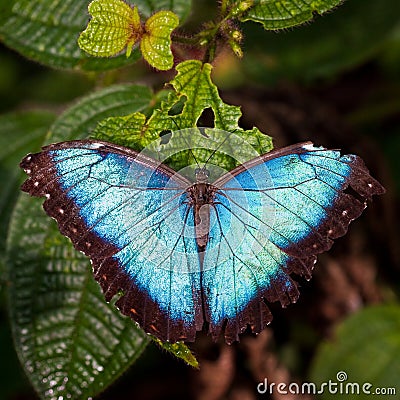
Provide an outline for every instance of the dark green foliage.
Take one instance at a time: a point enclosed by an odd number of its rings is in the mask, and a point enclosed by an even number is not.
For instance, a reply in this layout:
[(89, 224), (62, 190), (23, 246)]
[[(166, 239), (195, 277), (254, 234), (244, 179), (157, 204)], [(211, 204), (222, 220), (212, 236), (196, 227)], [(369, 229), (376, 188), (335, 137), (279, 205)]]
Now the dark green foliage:
[[(194, 346), (158, 342), (136, 365), (151, 373), (161, 346), (184, 366), (200, 367), (200, 372), (191, 372), (168, 381), (173, 372), (164, 368), (149, 384), (149, 394), (165, 379), (162, 396), (148, 394), (149, 398), (172, 397), (188, 398), (219, 379), (221, 398), (245, 395), (256, 397), (256, 386), (263, 374), (278, 379), (284, 371), (288, 379), (321, 382), (336, 379), (338, 371), (346, 371), (349, 383), (370, 381), (375, 387), (396, 387), (400, 371), (399, 284), (398, 225), (396, 211), (400, 189), (399, 164), (400, 32), (399, 27), (400, 3), (396, 0), (321, 0), (272, 0), (201, 2), (194, 4), (187, 0), (135, 1), (143, 22), (162, 9), (178, 15), (180, 25), (171, 33), (172, 49), (167, 45), (162, 52), (147, 51), (153, 66), (172, 67), (171, 50), (176, 62), (170, 73), (158, 74), (138, 62), (142, 55), (136, 47), (128, 59), (124, 54), (101, 58), (89, 56), (80, 49), (76, 40), (89, 23), (88, 0), (0, 0), (0, 41), (10, 49), (0, 48), (0, 93), (2, 110), (16, 108), (0, 117), (0, 352), (2, 359), (0, 374), (0, 399), (10, 400), (29, 393), (29, 382), (42, 399), (82, 399), (98, 395), (135, 363), (151, 340), (131, 320), (121, 316), (113, 304), (107, 304), (92, 276), (89, 260), (75, 250), (41, 208), (43, 200), (30, 198), (17, 190), (24, 176), (17, 164), (26, 153), (37, 151), (42, 144), (89, 137), (112, 141), (140, 150), (169, 131), (194, 127), (210, 111), (214, 126), (241, 135), (251, 144), (249, 153), (239, 146), (235, 150), (245, 161), (254, 152), (265, 153), (272, 148), (272, 137), (281, 143), (312, 139), (320, 144), (346, 147), (356, 142), (355, 153), (373, 147), (373, 156), (367, 161), (374, 175), (386, 176), (388, 193), (383, 203), (371, 206), (372, 222), (358, 226), (358, 235), (349, 238), (349, 249), (339, 242), (335, 260), (321, 259), (313, 283), (302, 283), (304, 294), (299, 303), (282, 312), (277, 306), (273, 325), (256, 340), (243, 337), (243, 342), (228, 349), (201, 338)], [(194, 154), (200, 161), (208, 158), (209, 152), (194, 151), (167, 160), (176, 170), (185, 166)], [(218, 91), (216, 81), (238, 88), (232, 95), (234, 106)], [(131, 375), (123, 386), (127, 398), (138, 397)], [(227, 169), (235, 167), (233, 160), (217, 153), (214, 160)], [(335, 114), (319, 110), (319, 102), (336, 107), (341, 116), (337, 122)], [(165, 151), (181, 146), (178, 135), (160, 147)], [(290, 96), (266, 90), (262, 87), (283, 85)], [(12, 338), (28, 383), (10, 350)], [(105, 399), (124, 398), (111, 390), (103, 395)], [(354, 137), (346, 132), (340, 140), (341, 127), (348, 124)], [(369, 267), (379, 276), (367, 281)], [(379, 301), (393, 305), (368, 306)], [(309, 92), (318, 100), (308, 103)], [(233, 52), (244, 59), (233, 61)], [(82, 97), (94, 85), (99, 88)], [(215, 77), (211, 66), (203, 60), (213, 61)], [(207, 11), (219, 8), (218, 16)], [(321, 399), (337, 398), (324, 393)], [(41, 64), (28, 63), (22, 56)], [(320, 134), (308, 129), (315, 125)], [(202, 12), (191, 12), (193, 5)], [(126, 83), (140, 80), (141, 85)], [(350, 310), (357, 311), (347, 319)], [(159, 43), (167, 43), (162, 35)]]

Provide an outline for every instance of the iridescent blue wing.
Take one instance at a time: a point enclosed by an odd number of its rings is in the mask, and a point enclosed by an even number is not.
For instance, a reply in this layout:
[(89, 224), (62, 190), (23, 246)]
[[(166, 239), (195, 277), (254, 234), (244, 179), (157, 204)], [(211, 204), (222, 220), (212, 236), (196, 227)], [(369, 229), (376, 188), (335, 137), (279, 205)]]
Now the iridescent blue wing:
[(211, 334), (215, 339), (223, 330), (228, 343), (238, 340), (238, 336), (249, 324), (253, 332), (260, 332), (273, 317), (264, 302), (280, 301), (283, 306), (296, 301), (299, 295), (296, 283), (291, 279), (290, 274), (295, 273), (309, 279), (317, 254), (329, 249), (334, 238), (344, 235), (350, 222), (361, 214), (366, 206), (366, 200), (375, 194), (383, 193), (384, 189), (369, 173), (361, 159), (353, 155), (340, 156), (339, 152), (314, 147), (310, 142), (274, 151), (244, 164), (213, 183), (219, 189), (211, 208), (209, 241), (205, 251), (201, 285), (205, 300), (205, 317), (209, 321)]
[(176, 341), (180, 339), (194, 340), (196, 331), (202, 328), (202, 318), (199, 274), (200, 267), (193, 226), (193, 213), (188, 201), (186, 189), (190, 182), (166, 167), (131, 150), (104, 142), (84, 140), (54, 144), (43, 148), (42, 152), (29, 155), (21, 162), (21, 166), (31, 177), (21, 186), (23, 190), (34, 196), (45, 196), (44, 210), (58, 222), (61, 233), (70, 238), (76, 248), (90, 257), (95, 278), (101, 285), (107, 300), (122, 293), (116, 304), (124, 314), (128, 315), (138, 322), (146, 332), (152, 333), (163, 340)]

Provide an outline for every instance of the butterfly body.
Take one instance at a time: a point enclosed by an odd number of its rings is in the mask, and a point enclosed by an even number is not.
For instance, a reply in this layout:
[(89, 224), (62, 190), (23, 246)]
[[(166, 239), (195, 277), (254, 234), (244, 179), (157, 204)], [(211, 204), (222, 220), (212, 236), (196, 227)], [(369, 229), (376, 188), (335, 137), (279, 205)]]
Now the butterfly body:
[(106, 142), (83, 140), (53, 144), (43, 148), (42, 152), (26, 156), (20, 166), (30, 175), (21, 188), (32, 195), (45, 197), (44, 210), (58, 222), (61, 233), (70, 238), (75, 247), (90, 257), (95, 279), (100, 283), (107, 301), (122, 292), (115, 304), (148, 332), (164, 340), (172, 341), (183, 340), (193, 341), (206, 322), (214, 340), (223, 333), (228, 344), (238, 339), (238, 335), (249, 326), (254, 333), (259, 332), (273, 319), (266, 303), (278, 301), (284, 306), (296, 301), (299, 294), (297, 286), (291, 275), (296, 274), (309, 279), (318, 254), (329, 249), (334, 239), (346, 233), (349, 223), (360, 215), (371, 195), (384, 193), (384, 189), (369, 173), (361, 159), (353, 155), (341, 155), (337, 150), (328, 150), (304, 143), (277, 150), (248, 161), (211, 183), (205, 167), (197, 169), (194, 183), (165, 165), (132, 150)]
[(199, 168), (196, 172), (196, 183), (187, 189), (190, 196), (190, 205), (193, 211), (197, 245), (199, 253), (204, 252), (208, 239), (210, 224), (210, 208), (214, 202), (215, 194), (218, 189), (213, 185), (207, 182), (208, 178), (208, 171)]

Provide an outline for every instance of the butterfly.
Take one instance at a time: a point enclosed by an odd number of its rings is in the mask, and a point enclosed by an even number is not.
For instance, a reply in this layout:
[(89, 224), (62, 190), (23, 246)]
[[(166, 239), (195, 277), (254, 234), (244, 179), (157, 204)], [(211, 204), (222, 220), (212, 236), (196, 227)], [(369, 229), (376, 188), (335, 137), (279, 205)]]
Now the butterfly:
[(239, 334), (249, 327), (253, 333), (259, 333), (273, 319), (267, 303), (279, 301), (283, 307), (298, 300), (299, 292), (293, 274), (309, 279), (318, 254), (329, 249), (334, 239), (346, 233), (349, 223), (360, 215), (373, 195), (383, 194), (385, 190), (378, 181), (371, 177), (362, 159), (355, 155), (341, 155), (339, 151), (316, 147), (310, 142), (297, 144), (269, 152), (243, 163), (210, 183), (207, 166), (197, 168), (192, 180), (152, 158), (125, 147), (98, 140), (78, 140), (47, 145), (39, 153), (27, 155), (20, 164), (29, 177), (20, 188), (31, 195), (46, 197), (43, 206), (46, 213), (57, 221), (60, 232), (71, 240), (75, 248), (90, 257), (94, 276), (101, 286), (107, 301), (119, 295), (116, 305), (122, 313), (129, 316), (147, 332), (164, 341), (194, 341), (197, 333), (205, 327), (215, 341), (223, 334), (228, 344), (239, 340)]

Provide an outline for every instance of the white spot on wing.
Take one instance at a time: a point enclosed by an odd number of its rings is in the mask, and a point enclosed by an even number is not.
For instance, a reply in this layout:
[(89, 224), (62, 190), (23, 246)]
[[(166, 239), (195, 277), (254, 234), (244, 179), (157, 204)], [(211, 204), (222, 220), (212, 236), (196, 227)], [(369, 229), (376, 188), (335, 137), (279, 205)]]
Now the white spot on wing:
[(308, 150), (315, 150), (317, 149), (311, 142), (310, 144), (306, 144), (302, 146), (303, 149)]
[(62, 216), (64, 214), (64, 210), (61, 208), (60, 207), (59, 212)]
[(39, 186), (39, 182), (37, 180), (35, 183), (34, 181), (34, 186), (37, 187)]
[(26, 159), (28, 162), (31, 161), (32, 157), (30, 156), (29, 155)]
[(46, 193), (48, 194), (45, 194), (45, 197), (48, 199), (51, 197), (50, 194)]
[(25, 171), (28, 175), (29, 174), (32, 172), (31, 169), (25, 169)]
[(91, 146), (92, 148), (97, 149), (103, 147), (104, 147), (104, 145), (100, 143), (92, 143)]
[(322, 146), (314, 146), (314, 144), (312, 143), (308, 144), (306, 144), (301, 147), (304, 149), (310, 151), (317, 151), (326, 150), (326, 148)]

